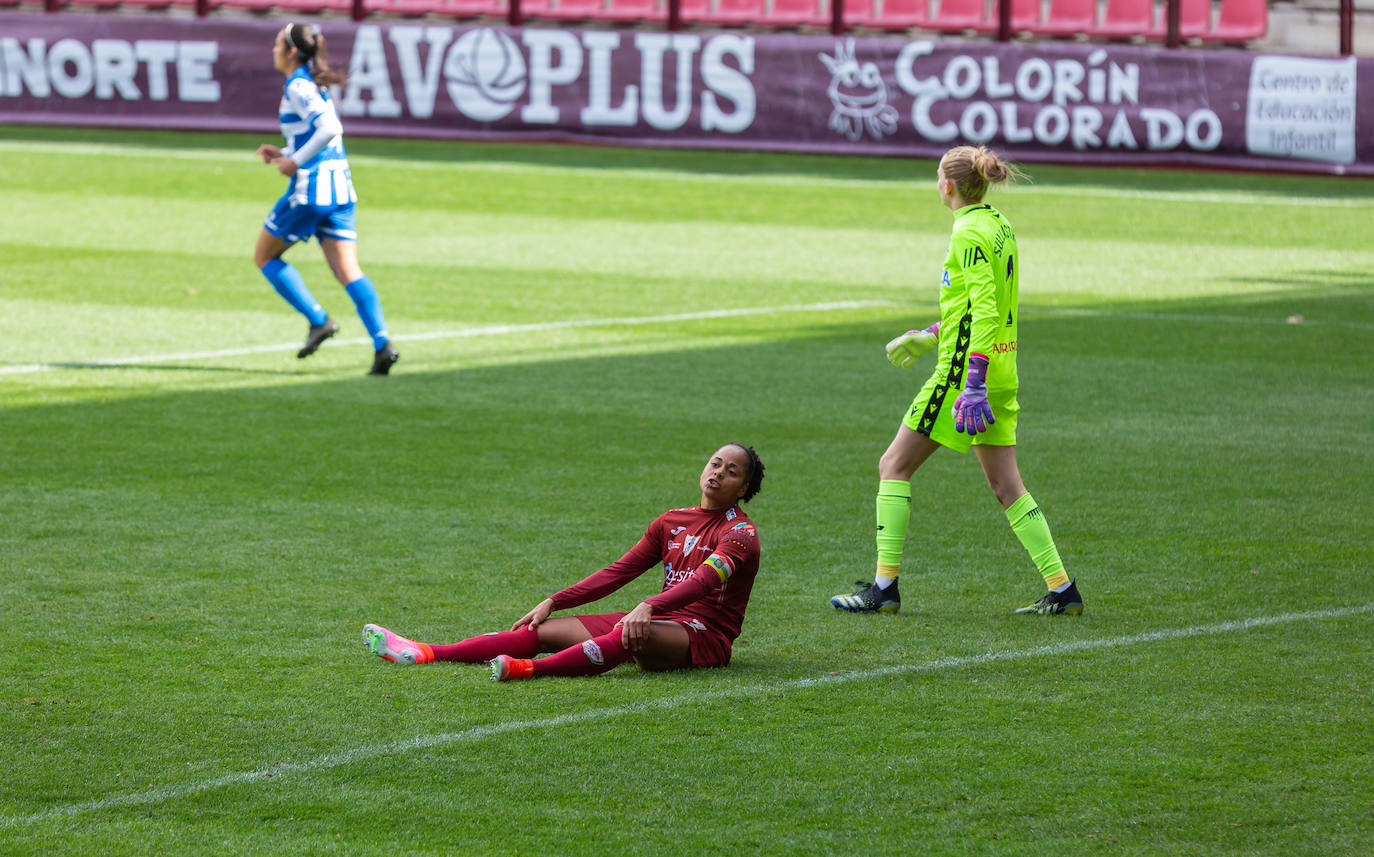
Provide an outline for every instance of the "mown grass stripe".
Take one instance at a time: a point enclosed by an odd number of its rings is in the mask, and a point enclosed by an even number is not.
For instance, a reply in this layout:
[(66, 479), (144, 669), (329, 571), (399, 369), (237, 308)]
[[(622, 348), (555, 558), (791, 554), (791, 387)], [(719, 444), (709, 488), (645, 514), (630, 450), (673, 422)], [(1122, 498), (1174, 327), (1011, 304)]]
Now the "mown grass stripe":
[(1044, 657), (1056, 657), (1113, 648), (1245, 631), (1259, 628), (1351, 616), (1374, 611), (1374, 602), (1360, 605), (1231, 620), (1216, 623), (1020, 649), (991, 651), (976, 655), (952, 656), (920, 662), (831, 674), (776, 683), (730, 688), (704, 693), (683, 694), (652, 701), (593, 709), (545, 718), (495, 723), (454, 732), (418, 736), (404, 741), (360, 747), (296, 762), (134, 793), (57, 806), (34, 814), (0, 817), (0, 829), (18, 827), (57, 818), (78, 816), (105, 810), (152, 805), (185, 796), (236, 785), (269, 782), (292, 774), (309, 773), (382, 757), (476, 741), (503, 734), (536, 729), (551, 729), (645, 712), (676, 709), (685, 706), (770, 693), (780, 693), (902, 675), (929, 673)]
[[(396, 342), (457, 339), (604, 326), (631, 326), (736, 317), (791, 313), (820, 312), (891, 306), (896, 304), (879, 301), (849, 301), (773, 307), (733, 308), (652, 316), (580, 319), (511, 325), (495, 325), (394, 336)], [(298, 342), (176, 354), (159, 354), (97, 359), (91, 361), (0, 366), (0, 375), (29, 374), (57, 369), (104, 368), (171, 361), (209, 359), (296, 350), (301, 346)], [(355, 345), (372, 343), (370, 338), (336, 339), (334, 344)]]

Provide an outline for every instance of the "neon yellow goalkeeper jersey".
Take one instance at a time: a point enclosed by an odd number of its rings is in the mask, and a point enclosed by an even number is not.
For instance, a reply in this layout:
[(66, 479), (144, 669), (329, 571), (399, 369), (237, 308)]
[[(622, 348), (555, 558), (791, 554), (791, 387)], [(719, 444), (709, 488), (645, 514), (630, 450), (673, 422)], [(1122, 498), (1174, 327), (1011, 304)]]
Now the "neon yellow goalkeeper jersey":
[(936, 377), (950, 378), (953, 387), (962, 388), (969, 353), (979, 353), (990, 359), (986, 383), (989, 390), (1015, 390), (1019, 386), (1016, 366), (1018, 297), (1017, 242), (1011, 225), (1001, 213), (983, 202), (958, 208), (954, 213), (954, 225), (939, 298), (941, 321)]

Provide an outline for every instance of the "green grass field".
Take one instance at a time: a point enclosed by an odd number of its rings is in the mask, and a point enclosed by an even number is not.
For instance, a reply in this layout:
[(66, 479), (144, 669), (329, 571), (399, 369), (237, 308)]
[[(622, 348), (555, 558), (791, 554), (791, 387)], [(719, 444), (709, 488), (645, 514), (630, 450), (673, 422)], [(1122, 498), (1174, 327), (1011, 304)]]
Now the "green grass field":
[[(390, 379), (364, 377), (372, 353), (350, 304), (311, 245), (288, 254), (345, 330), (307, 362), (293, 356), (306, 327), (251, 266), (253, 240), (284, 182), (252, 156), (262, 137), (64, 131), (0, 128), (0, 602), (10, 653), (0, 677), (0, 853), (7, 855), (1028, 855), (1353, 855), (1374, 853), (1374, 653), (1370, 507), (1374, 505), (1374, 186), (1359, 180), (1028, 166), (1034, 182), (989, 197), (1016, 223), (1022, 254), (1020, 466), (1088, 603), (1082, 618), (1012, 616), (1044, 589), (969, 456), (937, 455), (917, 475), (899, 615), (840, 615), (826, 601), (871, 572), (875, 464), (930, 365), (892, 370), (881, 348), (894, 333), (930, 322), (951, 219), (935, 198), (932, 162), (350, 140), (364, 267), (379, 287), (402, 359)], [(358, 634), (368, 620), (435, 642), (506, 627), (543, 596), (618, 557), (660, 510), (695, 503), (699, 467), (719, 443), (754, 443), (769, 468), (763, 493), (749, 506), (765, 548), (753, 605), (728, 669), (653, 675), (628, 665), (602, 677), (494, 685), (480, 666), (395, 667), (365, 653)], [(623, 610), (658, 588), (651, 573), (604, 603)]]

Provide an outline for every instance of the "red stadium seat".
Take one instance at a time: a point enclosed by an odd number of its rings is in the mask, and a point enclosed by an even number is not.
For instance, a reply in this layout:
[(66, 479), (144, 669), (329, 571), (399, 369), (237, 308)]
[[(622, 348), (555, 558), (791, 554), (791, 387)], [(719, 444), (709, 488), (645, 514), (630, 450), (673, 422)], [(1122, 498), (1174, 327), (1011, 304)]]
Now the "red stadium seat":
[(1064, 37), (1091, 33), (1096, 26), (1097, 12), (1097, 0), (1051, 0), (1045, 20), (1030, 28), (1031, 32), (1037, 35)]
[(211, 9), (224, 7), (254, 11), (262, 11), (274, 9), (284, 12), (293, 12), (312, 15), (326, 10), (346, 13), (352, 9), (350, 0), (210, 0)]
[(1134, 36), (1144, 36), (1153, 29), (1153, 22), (1155, 9), (1153, 0), (1107, 0), (1102, 20), (1088, 35), (1112, 39), (1128, 39)]
[(489, 17), (504, 17), (508, 11), (507, 0), (365, 0), (365, 11), (406, 16), (420, 16), (428, 14), (445, 17), (460, 18)]
[(666, 0), (609, 0), (609, 7), (597, 18), (618, 23), (640, 23), (661, 24), (667, 21), (667, 9)]
[(255, 11), (266, 11), (281, 5), (277, 0), (211, 0), (212, 7), (224, 7)]
[(597, 18), (605, 9), (604, 0), (521, 0), (521, 14), (528, 17), (562, 20), (587, 20)]
[(770, 26), (785, 28), (801, 26), (818, 27), (830, 27), (830, 12), (828, 4), (825, 0), (772, 0), (763, 23)]
[[(1200, 37), (1211, 28), (1211, 0), (1180, 0), (1180, 36), (1184, 39)], [(1167, 3), (1160, 8), (1159, 21), (1146, 35), (1154, 39), (1161, 39), (1167, 36)]]
[(930, 27), (938, 32), (955, 33), (970, 29), (986, 27), (988, 16), (987, 3), (983, 0), (938, 0), (938, 9), (930, 21)]
[(977, 32), (990, 33), (996, 33), (999, 28), (999, 2), (1011, 2), (1011, 28), (1013, 32), (1020, 32), (1029, 31), (1040, 22), (1041, 11), (1040, 6), (1040, 0), (993, 0), (985, 23), (972, 25)]
[[(704, 16), (708, 14), (710, 10), (711, 0), (681, 0), (679, 9), (679, 13), (684, 23), (697, 23), (702, 21)], [(664, 0), (665, 16), (668, 6), (667, 0)]]
[[(844, 15), (846, 25), (863, 27), (898, 32), (913, 28), (926, 26), (930, 21), (929, 0), (846, 0)], [(877, 11), (874, 7), (875, 2), (881, 2), (881, 11)]]
[(744, 25), (757, 23), (765, 17), (765, 0), (717, 0), (717, 6), (715, 10), (706, 12), (699, 18), (695, 19), (710, 24)]
[(1266, 0), (1221, 0), (1217, 24), (1200, 38), (1205, 42), (1215, 42), (1231, 44), (1242, 44), (1247, 41), (1262, 38), (1267, 34), (1267, 7)]
[[(170, 8), (174, 6), (178, 6), (190, 9), (194, 8), (195, 4), (194, 0), (121, 0), (120, 6), (162, 10)], [(1, 1), (0, 5), (4, 5)]]

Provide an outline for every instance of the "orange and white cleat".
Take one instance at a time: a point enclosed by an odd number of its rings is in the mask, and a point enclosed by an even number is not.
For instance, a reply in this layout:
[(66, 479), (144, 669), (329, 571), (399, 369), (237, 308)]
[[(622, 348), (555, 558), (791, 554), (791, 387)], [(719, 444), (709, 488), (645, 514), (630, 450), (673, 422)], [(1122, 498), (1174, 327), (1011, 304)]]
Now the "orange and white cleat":
[(533, 659), (527, 659), (515, 658), (502, 654), (488, 662), (491, 669), (491, 677), (493, 681), (506, 681), (533, 678)]
[(434, 660), (433, 650), (429, 645), (401, 637), (383, 627), (373, 624), (366, 624), (363, 630), (363, 642), (370, 651), (385, 660), (404, 665), (412, 665), (430, 662)]

